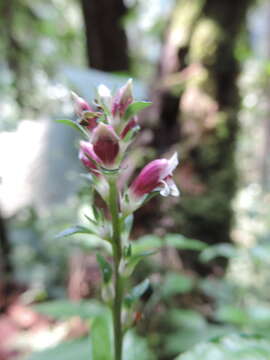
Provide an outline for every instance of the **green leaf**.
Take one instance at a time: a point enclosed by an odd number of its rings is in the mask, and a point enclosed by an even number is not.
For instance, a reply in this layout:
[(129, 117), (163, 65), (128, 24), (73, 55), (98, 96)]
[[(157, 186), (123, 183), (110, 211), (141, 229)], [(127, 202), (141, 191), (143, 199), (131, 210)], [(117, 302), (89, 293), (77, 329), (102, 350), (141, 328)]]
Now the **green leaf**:
[(78, 225), (67, 229), (63, 231), (56, 235), (56, 238), (60, 238), (69, 236), (77, 234), (95, 234), (95, 232), (90, 229), (83, 226)]
[(56, 122), (69, 126), (75, 129), (81, 133), (88, 138), (89, 138), (89, 135), (85, 129), (80, 125), (76, 122), (69, 119), (58, 119), (60, 120), (56, 120)]
[(90, 337), (92, 346), (92, 356), (93, 360), (113, 360), (114, 358), (113, 342), (112, 325), (112, 318), (110, 310), (104, 307), (103, 313), (96, 317), (92, 324), (91, 329)]
[(95, 219), (98, 223), (101, 222), (105, 221), (104, 220), (104, 215), (103, 210), (98, 208), (99, 207), (94, 206), (92, 207)]
[(182, 235), (178, 234), (169, 234), (165, 236), (165, 244), (163, 245), (170, 246), (171, 246), (179, 250), (191, 250), (200, 251), (206, 248), (207, 246), (208, 245), (198, 240), (191, 239), (187, 238)]
[(110, 263), (108, 263), (104, 257), (100, 254), (97, 254), (96, 257), (100, 267), (102, 274), (104, 283), (106, 283), (107, 284), (111, 279), (113, 271)]
[(152, 104), (151, 102), (141, 101), (137, 101), (139, 102), (134, 102), (128, 106), (124, 115), (124, 120), (128, 120), (130, 118), (135, 115), (142, 110), (148, 107)]
[(156, 250), (150, 250), (137, 254), (130, 256), (127, 264), (123, 275), (127, 277), (128, 277), (132, 274), (135, 269), (135, 268), (139, 263), (142, 260), (146, 257), (154, 254), (158, 251)]
[(223, 243), (225, 244), (219, 244), (207, 247), (200, 255), (199, 258), (201, 262), (205, 263), (210, 261), (217, 257), (220, 257), (231, 258), (236, 256), (238, 252), (235, 246), (234, 246), (230, 244)]
[(270, 344), (268, 339), (259, 338), (255, 336), (248, 336), (244, 335), (232, 334), (233, 335), (226, 336), (219, 339), (214, 342), (208, 342), (199, 344), (189, 351), (177, 357), (175, 360), (196, 360), (200, 359), (207, 360), (268, 360), (270, 351)]
[(35, 352), (25, 358), (25, 360), (70, 360), (78, 359), (83, 360), (92, 360), (91, 353), (91, 347), (90, 343), (89, 338), (82, 338), (76, 340), (65, 342), (56, 346), (57, 347), (50, 348), (43, 351)]
[(163, 244), (163, 242), (161, 238), (155, 235), (146, 235), (142, 237), (141, 237), (136, 241), (134, 243), (132, 248), (133, 250), (133, 254), (140, 254), (151, 249), (159, 249)]
[(249, 320), (247, 314), (246, 310), (243, 308), (238, 307), (229, 305), (225, 305), (221, 307), (220, 307), (216, 313), (215, 316), (216, 319), (223, 322), (238, 325), (247, 325)]
[(163, 297), (169, 297), (174, 295), (186, 293), (191, 291), (194, 285), (194, 283), (191, 277), (176, 273), (172, 272), (169, 272), (165, 277), (164, 282), (162, 285), (161, 290)]
[(67, 319), (75, 316), (79, 316), (87, 319), (92, 318), (98, 315), (102, 312), (102, 308), (100, 304), (95, 301), (90, 301), (86, 300), (78, 302), (73, 302), (66, 300), (55, 300), (53, 301), (49, 301), (34, 305), (35, 310), (40, 313), (57, 319)]
[(99, 224), (97, 222), (88, 216), (89, 215), (84, 214), (85, 217), (92, 225), (96, 226)]
[(125, 334), (123, 344), (123, 360), (153, 360), (157, 358), (154, 355), (150, 350), (147, 343), (147, 338), (145, 337), (139, 337), (134, 330), (130, 330)]
[(132, 140), (138, 133), (140, 130), (141, 129), (139, 125), (138, 125), (134, 127), (129, 130), (123, 139), (124, 142), (128, 142)]
[(124, 302), (127, 307), (131, 307), (133, 303), (139, 299), (145, 292), (148, 288), (150, 284), (149, 279), (145, 279), (145, 280), (133, 288), (130, 292), (130, 293), (125, 296), (124, 301)]
[(132, 229), (134, 216), (132, 214), (122, 219), (121, 225), (122, 227), (122, 231), (125, 238), (128, 239), (129, 236)]

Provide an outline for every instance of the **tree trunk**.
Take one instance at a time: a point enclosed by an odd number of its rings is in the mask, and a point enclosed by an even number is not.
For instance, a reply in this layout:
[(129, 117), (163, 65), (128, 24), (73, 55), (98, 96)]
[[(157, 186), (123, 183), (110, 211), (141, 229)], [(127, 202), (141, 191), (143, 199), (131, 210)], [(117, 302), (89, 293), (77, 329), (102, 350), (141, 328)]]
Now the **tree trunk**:
[[(237, 179), (234, 158), (238, 124), (237, 115), (240, 105), (238, 88), (236, 83), (239, 72), (239, 65), (235, 55), (236, 42), (244, 24), (246, 14), (250, 1), (244, 0), (235, 1), (197, 0), (182, 0), (177, 2), (167, 33), (159, 70), (159, 86), (154, 95), (158, 104), (156, 115), (159, 119), (159, 126), (156, 130), (155, 145), (161, 153), (172, 144), (180, 152), (181, 162), (177, 176), (182, 195), (177, 205), (175, 214), (176, 226), (173, 230), (192, 238), (196, 238), (211, 244), (216, 244), (230, 241), (230, 234), (233, 218), (231, 203), (235, 193)], [(226, 261), (218, 261), (209, 267), (203, 266), (189, 253), (182, 256), (185, 264), (194, 268), (202, 274), (206, 274), (214, 269), (223, 270)]]
[(82, 0), (82, 6), (85, 23), (86, 41), (89, 67), (108, 72), (113, 71), (128, 71), (129, 65), (127, 38), (121, 22), (122, 18), (125, 15), (126, 9), (122, 0)]
[(6, 308), (9, 292), (10, 291), (12, 279), (13, 267), (10, 259), (10, 255), (11, 249), (6, 229), (4, 221), (0, 212), (0, 311)]

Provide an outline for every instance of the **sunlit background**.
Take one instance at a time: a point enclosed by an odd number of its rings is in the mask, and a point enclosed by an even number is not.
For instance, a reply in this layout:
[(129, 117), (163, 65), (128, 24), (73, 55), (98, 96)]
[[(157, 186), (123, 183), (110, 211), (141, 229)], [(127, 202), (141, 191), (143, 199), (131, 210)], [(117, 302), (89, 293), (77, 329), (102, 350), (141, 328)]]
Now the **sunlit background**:
[[(187, 350), (191, 352), (178, 359), (217, 359), (266, 360), (270, 355), (270, 300), (269, 289), (270, 241), (270, 3), (266, 0), (191, 0), (9, 0), (0, 4), (0, 280), (0, 360), (27, 359), (90, 359), (89, 324), (86, 320), (94, 312), (92, 300), (100, 297), (100, 274), (96, 264), (94, 248), (99, 240), (80, 235), (56, 240), (55, 235), (66, 227), (85, 221), (84, 213), (93, 214), (91, 189), (81, 174), (85, 172), (77, 157), (79, 135), (74, 130), (57, 123), (56, 119), (75, 119), (70, 91), (75, 91), (90, 102), (94, 99), (97, 86), (102, 83), (115, 90), (130, 78), (134, 79), (134, 92), (137, 99), (151, 100), (154, 104), (139, 117), (142, 132), (129, 165), (132, 173), (154, 158), (178, 152), (181, 161), (175, 177), (181, 192), (180, 199), (154, 199), (136, 214), (135, 229), (132, 236), (138, 245), (161, 239), (165, 244), (161, 252), (146, 260), (138, 269), (135, 282), (150, 273), (152, 294), (139, 305), (144, 318), (134, 328), (125, 341), (124, 360), (171, 360)], [(183, 245), (175, 249), (166, 247), (166, 237), (173, 233), (182, 235)], [(88, 300), (91, 308), (83, 309), (78, 305), (81, 300)]]

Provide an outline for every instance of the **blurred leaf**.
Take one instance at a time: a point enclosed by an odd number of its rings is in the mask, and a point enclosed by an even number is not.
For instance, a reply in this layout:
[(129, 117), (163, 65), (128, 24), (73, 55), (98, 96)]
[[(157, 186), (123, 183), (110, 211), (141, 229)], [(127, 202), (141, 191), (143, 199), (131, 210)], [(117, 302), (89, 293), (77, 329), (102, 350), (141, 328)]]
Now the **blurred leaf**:
[(134, 102), (128, 106), (124, 115), (124, 119), (126, 120), (130, 118), (135, 115), (142, 110), (148, 107), (152, 104), (151, 102), (141, 101), (136, 101), (138, 102)]
[(24, 360), (72, 360), (76, 359), (85, 360), (92, 360), (91, 353), (91, 347), (90, 343), (89, 338), (83, 338), (81, 339), (75, 340), (67, 342), (60, 344), (55, 347), (47, 349), (43, 351), (35, 352), (29, 356)]
[(267, 329), (267, 331), (270, 327), (270, 309), (269, 305), (265, 305), (255, 304), (254, 305), (247, 308), (246, 311), (250, 324), (251, 324), (256, 327), (256, 331), (258, 329)]
[(103, 278), (104, 283), (108, 283), (111, 279), (113, 271), (112, 268), (111, 264), (107, 262), (105, 258), (100, 254), (98, 254), (96, 255), (97, 259), (98, 263), (99, 263)]
[(124, 301), (125, 305), (128, 307), (129, 307), (136, 301), (145, 293), (148, 288), (150, 284), (149, 279), (145, 279), (145, 280), (133, 288), (130, 292), (130, 293), (125, 296)]
[(83, 226), (77, 225), (76, 226), (69, 228), (63, 231), (56, 235), (56, 238), (60, 238), (69, 236), (77, 234), (95, 234), (95, 232), (90, 229)]
[(75, 129), (81, 133), (88, 138), (89, 138), (89, 136), (87, 132), (85, 131), (83, 127), (74, 121), (73, 121), (69, 119), (58, 119), (60, 120), (56, 120), (56, 122), (69, 126)]
[(133, 224), (134, 217), (132, 213), (131, 215), (130, 215), (126, 217), (122, 220), (122, 224), (123, 236), (126, 238), (124, 239), (128, 239), (129, 236), (132, 228)]
[(173, 326), (190, 328), (197, 329), (201, 330), (206, 327), (207, 323), (203, 316), (198, 312), (193, 310), (187, 310), (171, 309), (167, 315), (170, 322)]
[(191, 277), (172, 272), (171, 272), (166, 275), (164, 279), (164, 283), (162, 285), (161, 290), (163, 297), (168, 297), (179, 294), (186, 293), (192, 290), (194, 284), (193, 283), (193, 279), (192, 281)]
[(139, 254), (152, 249), (156, 249), (161, 247), (163, 243), (161, 238), (157, 236), (153, 235), (146, 235), (142, 237), (141, 237), (136, 241), (134, 242), (132, 246), (133, 254)]
[(243, 308), (236, 307), (236, 306), (225, 305), (221, 307), (220, 307), (216, 313), (215, 317), (220, 321), (233, 324), (239, 325), (243, 325), (248, 323), (248, 318), (246, 310)]
[(231, 333), (232, 329), (227, 326), (212, 325), (208, 324), (202, 315), (198, 312), (191, 310), (182, 310), (174, 309), (169, 311), (166, 315), (166, 319), (164, 319), (165, 323), (167, 321), (169, 325), (173, 327), (173, 331), (166, 335), (166, 338), (164, 342), (165, 351), (166, 355), (170, 358), (176, 354), (180, 352), (186, 351), (199, 342), (206, 341), (214, 337), (221, 336)]
[(205, 263), (210, 261), (217, 257), (221, 257), (230, 258), (235, 257), (238, 253), (236, 248), (234, 245), (223, 243), (225, 244), (219, 244), (207, 247), (205, 250), (203, 250), (199, 257), (201, 262)]
[(253, 336), (248, 336), (233, 334), (222, 338), (217, 341), (213, 342), (204, 343), (196, 345), (193, 349), (177, 357), (175, 360), (195, 360), (199, 359), (210, 360), (269, 360), (270, 344), (268, 340), (263, 339)]
[(92, 356), (93, 360), (113, 360), (114, 356), (113, 343), (112, 322), (112, 318), (110, 310), (104, 307), (102, 314), (96, 317), (92, 323), (90, 336), (92, 348)]
[(55, 301), (50, 301), (34, 305), (35, 310), (40, 313), (57, 319), (67, 319), (71, 317), (78, 316), (82, 317), (87, 319), (92, 318), (98, 315), (102, 312), (102, 306), (98, 302), (94, 301), (86, 301), (86, 300), (78, 302), (73, 302), (66, 300), (53, 300)]
[(207, 246), (208, 245), (198, 240), (191, 239), (187, 238), (180, 234), (167, 234), (165, 237), (165, 245), (167, 246), (171, 246), (179, 250), (193, 250), (200, 251), (206, 248)]
[(104, 220), (104, 215), (103, 210), (97, 207), (98, 206), (94, 206), (92, 207), (95, 219), (98, 222), (96, 223), (103, 222)]
[(155, 254), (156, 252), (156, 250), (147, 250), (149, 251), (145, 251), (139, 254), (137, 254), (130, 256), (124, 272), (124, 276), (128, 277), (132, 274), (136, 267), (144, 258)]
[(124, 337), (123, 350), (123, 359), (126, 360), (152, 360), (156, 359), (152, 353), (149, 349), (147, 343), (147, 338), (145, 337), (143, 338), (138, 336), (133, 330), (129, 330), (125, 335)]

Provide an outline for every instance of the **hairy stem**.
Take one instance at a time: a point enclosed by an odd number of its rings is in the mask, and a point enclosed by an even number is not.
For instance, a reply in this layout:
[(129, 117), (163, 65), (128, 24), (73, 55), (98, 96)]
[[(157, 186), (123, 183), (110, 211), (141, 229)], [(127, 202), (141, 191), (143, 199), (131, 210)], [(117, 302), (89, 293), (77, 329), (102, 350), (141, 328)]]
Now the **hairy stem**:
[(110, 186), (109, 203), (109, 207), (112, 219), (113, 235), (113, 249), (114, 271), (114, 285), (115, 295), (112, 312), (113, 312), (114, 341), (115, 360), (122, 360), (122, 338), (123, 336), (121, 320), (122, 296), (122, 289), (121, 278), (119, 272), (119, 266), (121, 259), (122, 255), (121, 240), (121, 234), (119, 216), (119, 207), (118, 203), (119, 199), (118, 195), (118, 191), (115, 178), (111, 177), (109, 181)]

